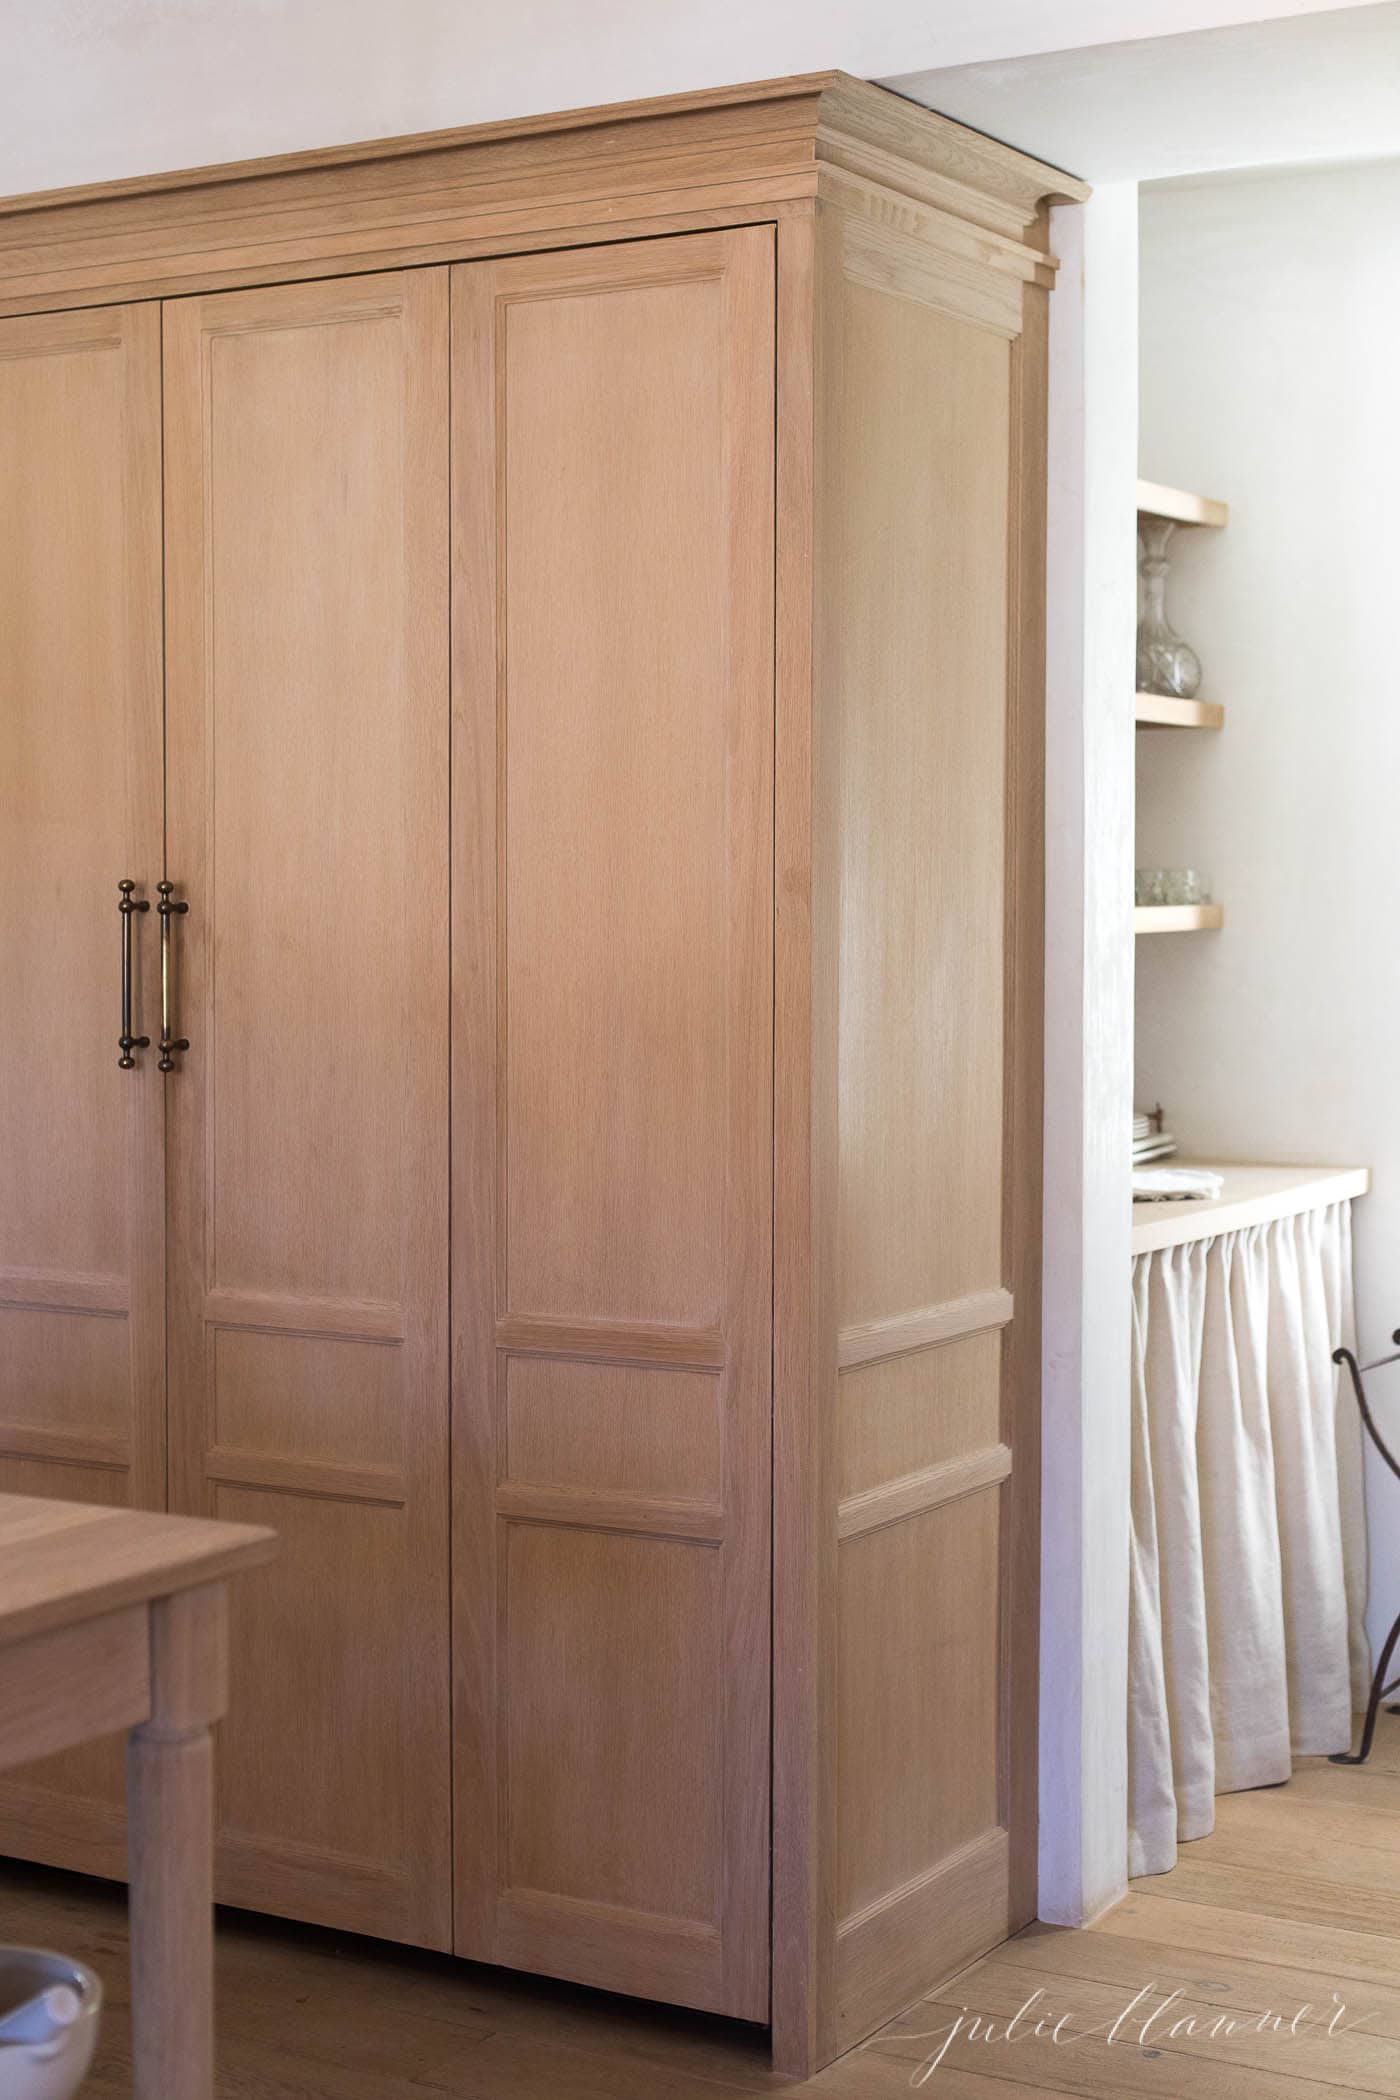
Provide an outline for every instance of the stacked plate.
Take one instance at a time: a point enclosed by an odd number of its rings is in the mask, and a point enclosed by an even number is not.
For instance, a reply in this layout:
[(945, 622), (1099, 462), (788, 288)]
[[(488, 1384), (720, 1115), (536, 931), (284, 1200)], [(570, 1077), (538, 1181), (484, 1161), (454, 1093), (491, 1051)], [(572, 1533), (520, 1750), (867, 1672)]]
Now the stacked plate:
[(1136, 1112), (1133, 1121), (1133, 1139), (1132, 1160), (1135, 1167), (1172, 1156), (1177, 1150), (1177, 1140), (1164, 1128), (1163, 1113), (1160, 1107), (1150, 1113)]

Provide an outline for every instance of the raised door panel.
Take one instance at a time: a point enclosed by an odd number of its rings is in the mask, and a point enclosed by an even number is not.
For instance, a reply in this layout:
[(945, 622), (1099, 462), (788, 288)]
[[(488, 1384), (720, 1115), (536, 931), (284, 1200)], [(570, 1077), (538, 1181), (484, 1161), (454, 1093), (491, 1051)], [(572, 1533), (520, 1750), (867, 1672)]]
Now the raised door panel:
[[(0, 908), (6, 975), (5, 1027), (0, 1033), (0, 1486), (13, 1491), (158, 1508), (165, 1502), (162, 1155), (162, 1082), (149, 1047), (120, 1068), (119, 880), (149, 907), (162, 863), (161, 703), (160, 316), (153, 305), (0, 322)], [(68, 1752), (0, 1783), (0, 1848), (95, 1871), (119, 1871), (123, 1845), (120, 1747), (109, 1744)], [(155, 1036), (154, 913), (133, 914), (134, 1032)]]
[(455, 794), (454, 1384), (458, 1951), (762, 2020), (767, 2010), (772, 917), (773, 242), (756, 228), (461, 267), (454, 272)]
[(181, 1507), (273, 1525), (284, 1541), (279, 1559), (233, 1600), (231, 1712), (221, 1737), (219, 1888), (228, 1900), (438, 1946), (450, 1938), (448, 1594), (448, 285), (445, 271), (423, 271), (174, 302), (166, 313), (169, 875), (190, 913), (176, 925), (178, 1031), (190, 1039), (170, 1077), (171, 1493)]

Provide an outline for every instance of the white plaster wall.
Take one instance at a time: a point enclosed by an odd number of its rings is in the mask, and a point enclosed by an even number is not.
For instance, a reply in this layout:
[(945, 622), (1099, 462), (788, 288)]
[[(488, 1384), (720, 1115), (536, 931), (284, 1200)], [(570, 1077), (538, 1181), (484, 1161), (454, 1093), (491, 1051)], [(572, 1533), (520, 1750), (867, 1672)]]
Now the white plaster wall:
[(1137, 437), (1136, 184), (1105, 185), (1081, 208), (1056, 208), (1051, 237), (1062, 268), (1051, 306), (1048, 570), (1045, 1299), (1042, 1561), (1040, 1916), (1061, 1924), (1081, 1924), (1115, 1900), (1125, 1888), (1129, 1495), (1130, 1212), (1125, 1135), (1131, 1105), (1133, 944), (1131, 924), (1133, 726), (1127, 705), (1134, 658), (1133, 543)]
[[(1356, 1270), (1362, 1347), (1376, 1354), (1400, 1320), (1400, 508), (1396, 497), (1400, 442), (1400, 162), (1387, 162), (1142, 193), (1142, 464), (1145, 475), (1224, 497), (1233, 507), (1225, 533), (1176, 535), (1180, 554), (1169, 609), (1205, 663), (1204, 694), (1227, 705), (1220, 736), (1142, 735), (1137, 859), (1143, 865), (1203, 864), (1227, 910), (1222, 934), (1139, 941), (1137, 1098), (1163, 1100), (1179, 1135), (1199, 1152), (1271, 1160), (1369, 1163), (1375, 1188), (1356, 1208)], [(1372, 1638), (1400, 1610), (1400, 1486), (1371, 1468)], [(1390, 1373), (1386, 1414), (1400, 1434), (1400, 1375)]]

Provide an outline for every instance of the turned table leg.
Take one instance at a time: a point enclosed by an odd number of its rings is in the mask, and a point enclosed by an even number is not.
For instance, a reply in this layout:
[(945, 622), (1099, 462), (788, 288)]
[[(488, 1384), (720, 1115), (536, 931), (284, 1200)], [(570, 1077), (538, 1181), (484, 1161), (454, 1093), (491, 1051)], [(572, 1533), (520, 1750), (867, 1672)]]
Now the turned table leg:
[(132, 1731), (127, 1748), (133, 2044), (136, 2100), (213, 2100), (212, 1745), (210, 1726), (224, 1710), (227, 1674), (225, 1588), (218, 1583), (159, 1599), (150, 1606), (152, 1695), (150, 1719)]

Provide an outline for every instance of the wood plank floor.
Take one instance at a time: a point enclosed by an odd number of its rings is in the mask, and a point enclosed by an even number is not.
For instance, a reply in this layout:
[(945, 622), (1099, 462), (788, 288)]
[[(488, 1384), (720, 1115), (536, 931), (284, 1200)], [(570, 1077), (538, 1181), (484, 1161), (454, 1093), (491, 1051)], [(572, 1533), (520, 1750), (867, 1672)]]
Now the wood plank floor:
[[(218, 1951), (221, 2100), (713, 2100), (782, 2091), (842, 2100), (889, 2100), (912, 2089), (964, 2100), (1030, 2100), (1055, 2094), (1107, 2100), (1152, 2094), (1167, 2100), (1340, 2100), (1343, 2093), (1400, 2096), (1400, 1719), (1384, 1719), (1371, 1764), (1357, 1771), (1305, 1760), (1288, 1787), (1221, 1799), (1216, 1833), (1184, 1850), (1175, 1873), (1136, 1883), (1123, 1903), (1087, 1932), (1033, 1926), (805, 2086), (774, 2078), (761, 2032), (302, 1927), (221, 1912)], [(85, 2095), (110, 2100), (131, 2091), (124, 1893), (110, 1885), (0, 1862), (0, 1939), (58, 1946), (93, 1963), (111, 1994), (99, 2057)], [(1289, 2025), (1304, 2004), (1319, 2015), (1295, 2034)], [(1146, 2033), (1141, 2024), (1179, 1992)]]

